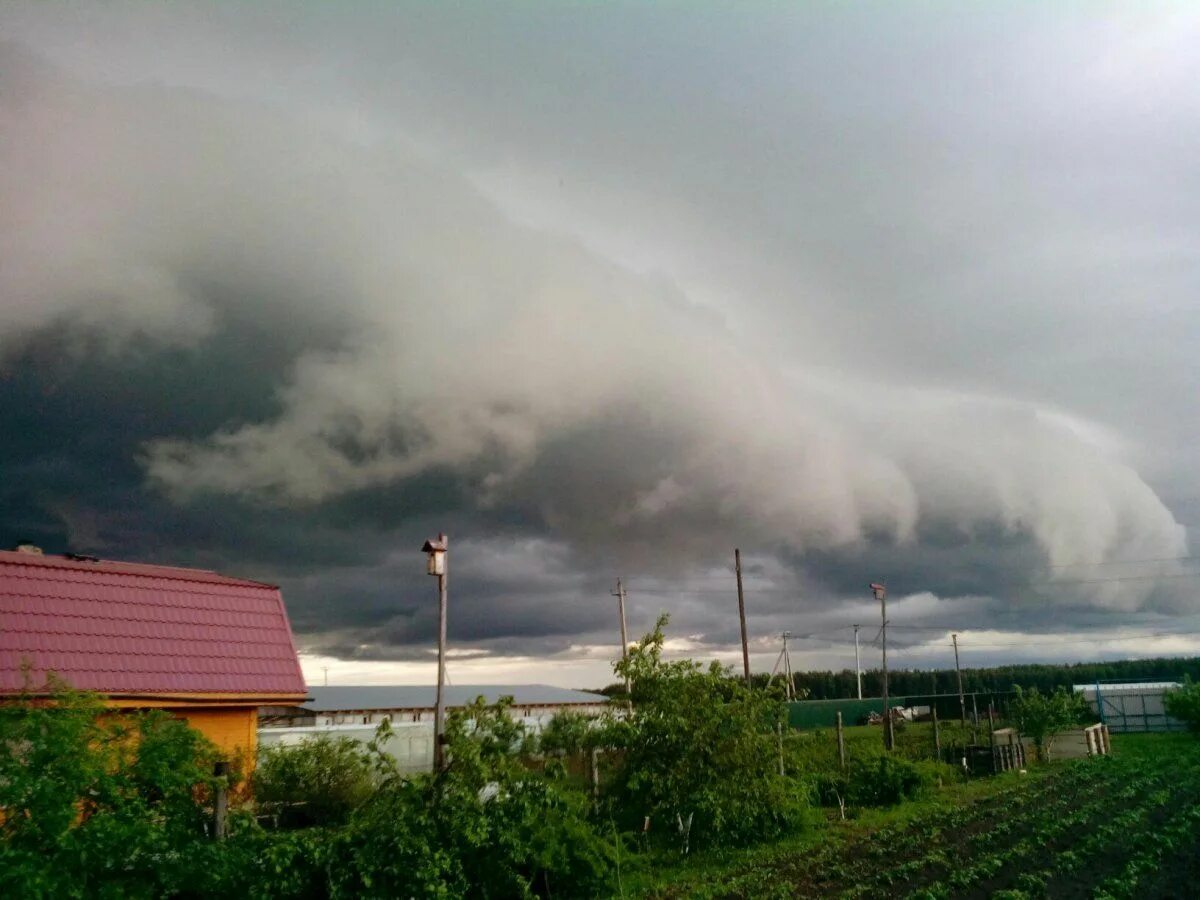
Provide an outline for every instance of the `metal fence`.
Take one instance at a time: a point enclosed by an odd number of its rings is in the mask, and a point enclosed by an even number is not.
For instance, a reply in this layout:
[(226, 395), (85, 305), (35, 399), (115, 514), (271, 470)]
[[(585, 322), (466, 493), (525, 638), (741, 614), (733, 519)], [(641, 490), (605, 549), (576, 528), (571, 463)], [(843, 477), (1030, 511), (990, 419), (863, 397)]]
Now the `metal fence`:
[[(816, 700), (797, 701), (789, 704), (788, 723), (794, 729), (828, 728), (834, 726), (838, 712), (842, 712), (843, 724), (854, 725), (862, 721), (872, 712), (882, 715), (883, 701), (877, 698)], [(947, 694), (890, 696), (888, 703), (890, 707), (936, 709), (939, 718), (945, 721), (957, 720), (962, 716), (959, 694)], [(977, 715), (981, 721), (986, 721), (989, 705), (1001, 716), (1013, 692), (973, 692), (964, 695), (967, 720), (972, 722)]]
[(1093, 685), (1076, 686), (1075, 690), (1083, 695), (1103, 723), (1114, 733), (1183, 731), (1187, 729), (1186, 724), (1169, 716), (1164, 709), (1163, 694), (1175, 685), (1162, 683), (1144, 684), (1114, 684), (1101, 682)]

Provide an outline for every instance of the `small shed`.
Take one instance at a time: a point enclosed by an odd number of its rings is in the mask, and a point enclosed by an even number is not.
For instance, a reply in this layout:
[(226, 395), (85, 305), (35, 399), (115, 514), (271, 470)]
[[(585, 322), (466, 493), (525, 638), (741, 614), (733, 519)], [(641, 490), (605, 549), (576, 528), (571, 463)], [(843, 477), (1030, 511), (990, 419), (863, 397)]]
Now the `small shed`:
[(27, 546), (21, 551), (0, 551), (0, 699), (43, 690), (51, 672), (74, 689), (99, 693), (115, 709), (164, 709), (186, 720), (229, 756), (241, 755), (253, 766), (259, 706), (301, 704), (307, 695), (281, 594), (276, 586), (202, 570), (106, 560), (80, 555), (52, 556)]

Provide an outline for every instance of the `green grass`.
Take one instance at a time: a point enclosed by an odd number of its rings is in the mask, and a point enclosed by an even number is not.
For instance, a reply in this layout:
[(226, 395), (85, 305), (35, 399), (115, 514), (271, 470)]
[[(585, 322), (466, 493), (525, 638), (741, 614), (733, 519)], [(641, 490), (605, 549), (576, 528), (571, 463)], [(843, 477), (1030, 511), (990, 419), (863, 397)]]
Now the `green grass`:
[(625, 894), (630, 897), (653, 896), (669, 888), (673, 896), (702, 897), (705, 891), (747, 870), (837, 844), (887, 828), (906, 824), (916, 818), (974, 803), (992, 796), (1017, 784), (1032, 784), (1054, 775), (1055, 763), (1034, 769), (1024, 776), (1013, 773), (949, 784), (927, 797), (884, 808), (861, 808), (848, 811), (852, 818), (840, 821), (837, 810), (818, 810), (813, 826), (800, 834), (774, 844), (743, 849), (715, 850), (688, 858), (676, 854), (656, 853), (640, 858), (638, 867), (624, 883)]
[[(949, 783), (924, 798), (888, 808), (851, 810), (853, 817), (841, 822), (836, 810), (820, 810), (820, 816), (805, 832), (776, 844), (740, 850), (712, 851), (689, 859), (667, 853), (645, 854), (623, 880), (624, 897), (681, 897), (904, 896), (942, 898), (969, 895), (1039, 896), (1067, 885), (1087, 884), (1112, 896), (1146, 896), (1162, 866), (1187, 866), (1200, 843), (1200, 740), (1189, 734), (1113, 735), (1114, 760), (1084, 759), (1031, 766), (1026, 774), (1013, 773)], [(816, 764), (826, 758), (828, 738), (814, 731), (789, 738), (789, 754), (793, 762)], [(847, 742), (863, 755), (882, 752), (879, 728), (847, 728)], [(1126, 839), (1136, 834), (1142, 836), (1135, 849)], [(889, 846), (896, 852), (871, 860)]]

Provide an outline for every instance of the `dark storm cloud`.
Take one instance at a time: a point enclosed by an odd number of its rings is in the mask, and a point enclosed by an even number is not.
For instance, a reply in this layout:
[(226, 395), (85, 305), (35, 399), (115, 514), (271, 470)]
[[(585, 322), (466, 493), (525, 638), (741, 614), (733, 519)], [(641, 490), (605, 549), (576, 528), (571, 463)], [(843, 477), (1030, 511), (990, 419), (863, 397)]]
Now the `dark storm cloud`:
[[(278, 20), (279, 9), (111, 6), (74, 19), (46, 6), (11, 7), (8, 30), (57, 62), (9, 45), (0, 57), (3, 189), (0, 342), (4, 534), (87, 551), (209, 565), (282, 582), (305, 645), (342, 656), (419, 659), (435, 626), (415, 546), (441, 528), (455, 536), (455, 642), (495, 653), (548, 654), (612, 641), (611, 577), (629, 576), (635, 632), (663, 606), (700, 646), (731, 644), (729, 547), (750, 553), (755, 631), (814, 631), (870, 616), (864, 581), (886, 579), (911, 624), (969, 621), (1032, 630), (1193, 609), (1179, 579), (1186, 534), (1154, 489), (1197, 494), (1182, 449), (1200, 438), (1194, 381), (1197, 342), (1193, 125), (1200, 110), (1171, 86), (1189, 83), (1191, 17), (1138, 19), (1126, 33), (1068, 13), (996, 11), (921, 23), (891, 11), (627, 11), (633, 20), (598, 9), (304, 11)], [(1159, 558), (1145, 580), (1081, 579), (1096, 563)]]

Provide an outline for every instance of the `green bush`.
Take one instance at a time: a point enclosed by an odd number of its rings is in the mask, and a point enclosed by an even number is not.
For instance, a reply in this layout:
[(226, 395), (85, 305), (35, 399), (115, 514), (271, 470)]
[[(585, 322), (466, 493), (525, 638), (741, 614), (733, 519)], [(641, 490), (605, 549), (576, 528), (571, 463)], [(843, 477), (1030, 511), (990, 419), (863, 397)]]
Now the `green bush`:
[(1036, 687), (1025, 691), (1019, 686), (1013, 686), (1017, 697), (1009, 704), (1008, 717), (1021, 734), (1033, 739), (1038, 761), (1046, 761), (1049, 757), (1054, 736), (1060, 732), (1092, 720), (1092, 711), (1083, 696), (1061, 687), (1048, 694), (1042, 694)]
[(858, 805), (873, 806), (893, 805), (918, 796), (934, 786), (944, 767), (932, 761), (916, 762), (893, 756), (881, 756), (872, 761), (857, 763), (851, 766), (848, 789), (848, 802)]
[(1200, 683), (1193, 683), (1189, 677), (1180, 688), (1170, 690), (1165, 692), (1163, 700), (1165, 710), (1167, 714), (1186, 723), (1191, 731), (1200, 733)]
[(206, 802), (217, 783), (212, 774), (217, 751), (203, 737), (178, 720), (159, 711), (118, 716), (107, 712), (98, 697), (69, 691), (62, 683), (50, 682), (51, 698), (28, 696), (0, 707), (0, 897), (156, 897), (186, 893), (205, 880), (214, 854)]
[(814, 798), (824, 806), (834, 806), (843, 803), (854, 806), (890, 806), (922, 796), (938, 785), (962, 778), (954, 767), (932, 760), (913, 761), (895, 755), (882, 754), (851, 762), (846, 771), (824, 770), (812, 778)]
[(665, 662), (662, 658), (664, 615), (650, 634), (631, 648), (627, 659), (617, 664), (618, 675), (628, 676), (633, 686), (633, 710), (612, 716), (606, 735), (609, 745), (619, 750), (617, 766), (604, 794), (613, 818), (628, 830), (640, 830), (646, 816), (651, 820), (650, 840), (677, 846), (740, 845), (777, 837), (807, 822), (808, 790), (803, 782), (779, 774), (781, 727), (784, 711), (780, 696), (749, 688), (716, 663), (706, 669), (689, 660)]
[(255, 798), (265, 812), (273, 812), (284, 827), (300, 827), (341, 824), (370, 797), (375, 788), (375, 766), (366, 747), (352, 738), (321, 735), (308, 739), (297, 745), (279, 745), (260, 750), (253, 780)]
[(587, 798), (532, 773), (521, 765), (513, 751), (527, 743), (523, 726), (508, 715), (509, 699), (489, 708), (480, 699), (473, 707), (453, 712), (447, 726), (448, 768), (437, 776), (406, 780), (395, 774), (385, 779), (373, 798), (352, 817), (333, 851), (335, 858), (352, 861), (350, 865), (330, 866), (331, 881), (335, 896), (524, 897), (539, 895), (592, 896), (605, 893), (617, 849), (594, 827)]
[(568, 710), (557, 713), (546, 723), (538, 737), (538, 746), (541, 752), (551, 754), (576, 754), (594, 747), (600, 737), (596, 718)]

